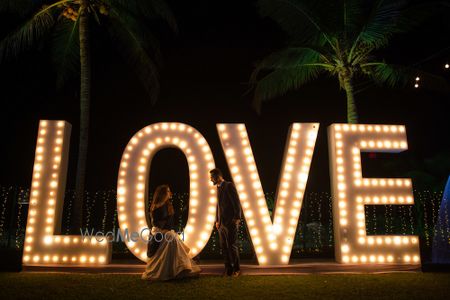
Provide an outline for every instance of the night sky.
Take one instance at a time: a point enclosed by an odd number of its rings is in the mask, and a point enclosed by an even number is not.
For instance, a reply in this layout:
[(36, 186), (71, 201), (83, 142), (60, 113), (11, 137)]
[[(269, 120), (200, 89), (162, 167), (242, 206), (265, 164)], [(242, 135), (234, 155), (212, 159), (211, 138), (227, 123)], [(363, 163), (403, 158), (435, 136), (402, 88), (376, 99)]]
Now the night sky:
[[(220, 122), (241, 122), (246, 124), (264, 189), (269, 192), (276, 189), (288, 127), (292, 122), (320, 122), (320, 129), (307, 189), (311, 191), (329, 191), (329, 182), (326, 128), (331, 123), (346, 122), (345, 95), (334, 78), (321, 78), (292, 93), (264, 104), (261, 116), (251, 108), (252, 93), (249, 89), (248, 80), (255, 63), (266, 55), (284, 45), (285, 36), (273, 21), (259, 18), (253, 1), (208, 1), (204, 0), (182, 1), (171, 0), (170, 4), (177, 19), (179, 30), (178, 34), (170, 34), (168, 30), (159, 29), (165, 63), (161, 72), (162, 94), (156, 105), (152, 106), (140, 82), (107, 40), (97, 36), (93, 46), (92, 107), (88, 175), (88, 190), (115, 188), (121, 154), (132, 135), (145, 126), (160, 121), (184, 122), (195, 127), (205, 136), (211, 147), (218, 167), (223, 169), (228, 178), (228, 172), (215, 125)], [(1, 98), (0, 133), (2, 144), (0, 148), (0, 185), (30, 186), (38, 123), (40, 119), (68, 120), (73, 125), (68, 187), (73, 188), (78, 121), (78, 82), (76, 75), (63, 91), (56, 91), (54, 75), (47, 48), (34, 50), (0, 67)], [(361, 123), (406, 124), (410, 150), (400, 155), (385, 155), (365, 159), (367, 167), (364, 171), (366, 176), (395, 177), (412, 170), (421, 162), (440, 154), (450, 157), (449, 92), (426, 89), (434, 82), (421, 82), (421, 87), (415, 90), (412, 83), (404, 89), (393, 89), (371, 86), (357, 96)], [(382, 53), (388, 61), (411, 65), (435, 55), (419, 67), (450, 80), (450, 71), (444, 69), (444, 64), (450, 61), (450, 52), (440, 51), (450, 46), (448, 13), (436, 17), (409, 34), (395, 38), (390, 49)], [(163, 150), (155, 158), (152, 164), (150, 186), (168, 182), (174, 191), (188, 191), (188, 176), (186, 160), (179, 150)], [(0, 16), (1, 36), (18, 21), (14, 16)], [(398, 168), (380, 169), (381, 162), (409, 161)]]

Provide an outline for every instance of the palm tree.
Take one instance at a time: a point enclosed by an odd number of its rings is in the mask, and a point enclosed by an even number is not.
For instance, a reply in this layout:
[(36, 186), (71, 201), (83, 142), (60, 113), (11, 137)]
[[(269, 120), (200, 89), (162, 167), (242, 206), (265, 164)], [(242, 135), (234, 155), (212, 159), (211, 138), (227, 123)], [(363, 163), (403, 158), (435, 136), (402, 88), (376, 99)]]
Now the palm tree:
[[(403, 1), (389, 1), (337, 0), (333, 1), (289, 0), (258, 0), (261, 15), (274, 19), (291, 38), (287, 47), (271, 54), (258, 63), (251, 76), (250, 82), (255, 86), (254, 104), (259, 113), (263, 101), (282, 95), (289, 91), (294, 90), (323, 74), (338, 78), (341, 88), (346, 92), (347, 104), (347, 123), (358, 123), (358, 115), (355, 98), (355, 81), (362, 78), (378, 84), (393, 86), (406, 83), (419, 73), (412, 68), (390, 64), (377, 57), (379, 50), (388, 46), (393, 35), (409, 30), (430, 14), (429, 5), (405, 6)], [(428, 75), (421, 71), (422, 76)], [(259, 79), (261, 72), (264, 76)]]
[(74, 71), (78, 71), (80, 76), (80, 114), (79, 145), (76, 175), (75, 198), (73, 205), (72, 230), (78, 230), (82, 222), (82, 211), (85, 188), (89, 133), (91, 90), (91, 57), (90, 52), (92, 27), (97, 26), (101, 29), (95, 32), (106, 32), (123, 55), (138, 74), (153, 104), (159, 96), (159, 78), (157, 69), (160, 56), (158, 44), (148, 27), (149, 21), (157, 19), (164, 20), (172, 29), (176, 31), (176, 23), (170, 10), (163, 0), (63, 0), (59, 1), (51, 0), (1, 0), (0, 9), (4, 11), (17, 11), (30, 17), (27, 21), (0, 42), (0, 62), (5, 58), (17, 56), (22, 52), (33, 47), (37, 42), (53, 34), (52, 45), (53, 50), (52, 59), (57, 64), (59, 85)]

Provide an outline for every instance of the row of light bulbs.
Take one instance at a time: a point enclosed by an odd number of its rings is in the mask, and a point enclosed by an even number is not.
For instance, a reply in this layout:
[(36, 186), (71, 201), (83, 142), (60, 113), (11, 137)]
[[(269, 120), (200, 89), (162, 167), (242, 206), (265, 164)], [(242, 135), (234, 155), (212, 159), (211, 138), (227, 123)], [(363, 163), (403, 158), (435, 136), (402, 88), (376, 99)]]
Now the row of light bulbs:
[[(190, 255), (194, 256), (200, 252), (209, 239), (214, 222), (217, 199), (215, 188), (209, 182), (209, 170), (214, 168), (214, 160), (208, 144), (202, 135), (190, 126), (182, 123), (158, 123), (146, 127), (138, 132), (129, 142), (121, 160), (118, 183), (118, 216), (121, 228), (138, 228), (140, 232), (148, 233), (145, 215), (145, 199), (147, 194), (146, 185), (149, 174), (149, 165), (154, 154), (161, 149), (169, 147), (177, 147), (185, 154), (188, 162), (190, 179), (190, 192), (188, 221), (184, 233), (185, 242), (191, 247)], [(147, 259), (146, 250), (147, 244), (142, 241), (135, 242), (127, 241), (127, 245), (135, 255), (143, 261)], [(206, 213), (206, 220), (198, 220), (204, 213)], [(207, 199), (207, 203), (203, 203), (203, 199)]]
[[(245, 126), (244, 124), (218, 124), (218, 130), (229, 167), (239, 195), (252, 241), (260, 264), (275, 263), (288, 264), (307, 180), (319, 124), (302, 124), (296, 123), (292, 125), (285, 153), (283, 172), (280, 179), (275, 205), (273, 223), (270, 217)], [(258, 199), (255, 204), (251, 199)]]
[[(407, 149), (407, 145), (404, 126), (392, 125), (362, 125), (334, 124), (330, 129), (329, 142), (332, 146), (330, 152), (330, 159), (334, 164), (333, 176), (335, 180), (335, 186), (332, 193), (338, 200), (338, 204), (333, 212), (339, 228), (335, 228), (335, 241), (338, 259), (345, 263), (374, 263), (397, 262), (402, 263), (411, 262), (416, 263), (420, 261), (417, 236), (371, 236), (367, 237), (366, 230), (364, 206), (369, 205), (404, 204), (414, 204), (410, 179), (362, 178), (361, 161), (361, 151), (383, 151), (398, 152)], [(412, 254), (400, 255), (403, 250)], [(382, 252), (394, 252), (398, 253), (386, 255)], [(372, 253), (367, 255), (370, 248)]]
[[(333, 193), (338, 202), (333, 216), (340, 226), (335, 229), (338, 260), (347, 263), (378, 263), (391, 262), (416, 263), (420, 261), (417, 237), (383, 236), (366, 236), (364, 206), (368, 204), (413, 204), (411, 181), (407, 179), (374, 179), (362, 178), (360, 150), (397, 151), (407, 150), (405, 127), (397, 125), (378, 125), (334, 124), (330, 129), (331, 160), (334, 164), (333, 176), (336, 183)], [(273, 222), (270, 217), (246, 129), (244, 124), (218, 124), (218, 131), (233, 178), (235, 182), (258, 259), (261, 264), (288, 263), (307, 181), (319, 124), (296, 123), (291, 126), (277, 194)], [(132, 138), (126, 148), (120, 164), (118, 184), (118, 216), (121, 229), (143, 232), (147, 228), (145, 205), (150, 162), (155, 152), (167, 147), (178, 147), (187, 157), (191, 182), (190, 187), (189, 216), (184, 235), (186, 242), (191, 248), (191, 256), (198, 254), (208, 241), (214, 224), (217, 201), (217, 191), (209, 182), (209, 170), (214, 168), (213, 156), (206, 140), (194, 129), (188, 125), (177, 123), (158, 123), (144, 128)], [(61, 206), (58, 200), (65, 184), (62, 174), (67, 171), (67, 147), (65, 143), (67, 124), (61, 121), (41, 121), (37, 143), (23, 261), (29, 263), (106, 264), (110, 258), (110, 245), (107, 241), (83, 240), (78, 236), (54, 236), (55, 215), (60, 215)], [(126, 241), (127, 245), (138, 258), (145, 261), (147, 244), (142, 241)]]
[(71, 128), (63, 121), (50, 121), (44, 120), (40, 122), (37, 141), (34, 167), (31, 187), (30, 208), (27, 222), (23, 261), (26, 264), (48, 263), (81, 264), (98, 263), (103, 264), (107, 262), (109, 247), (106, 240), (100, 242), (95, 239), (83, 239), (78, 236), (65, 236), (53, 235), (55, 227), (55, 216), (61, 216), (62, 205), (58, 205), (65, 183), (62, 183), (61, 174), (68, 171), (62, 168), (62, 162), (67, 160), (67, 151), (63, 152), (66, 133)]

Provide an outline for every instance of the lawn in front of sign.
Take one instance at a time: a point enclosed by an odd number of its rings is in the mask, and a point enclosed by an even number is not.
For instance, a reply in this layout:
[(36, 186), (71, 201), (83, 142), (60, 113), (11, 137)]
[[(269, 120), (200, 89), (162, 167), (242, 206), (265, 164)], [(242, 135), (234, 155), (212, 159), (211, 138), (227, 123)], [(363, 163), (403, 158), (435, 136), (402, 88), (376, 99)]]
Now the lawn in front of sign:
[(148, 282), (140, 280), (140, 275), (134, 274), (81, 274), (59, 273), (38, 273), (24, 272), (20, 273), (0, 273), (0, 299), (153, 299), (170, 298), (179, 299), (184, 298), (257, 299), (270, 299), (274, 300), (285, 299), (376, 299), (449, 299), (450, 273), (401, 273), (353, 275), (349, 274), (329, 275), (269, 276), (242, 276), (238, 278), (224, 278), (217, 276), (202, 276), (197, 279), (190, 279), (168, 282)]

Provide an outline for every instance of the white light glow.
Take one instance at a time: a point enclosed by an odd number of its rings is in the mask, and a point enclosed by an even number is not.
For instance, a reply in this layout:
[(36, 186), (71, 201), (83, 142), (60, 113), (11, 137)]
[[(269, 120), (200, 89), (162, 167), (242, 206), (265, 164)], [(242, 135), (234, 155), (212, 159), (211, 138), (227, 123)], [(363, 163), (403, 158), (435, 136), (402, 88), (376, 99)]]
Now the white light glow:
[[(145, 202), (149, 202), (147, 185), (150, 172), (152, 158), (159, 151), (166, 148), (177, 148), (185, 154), (189, 166), (190, 188), (189, 211), (184, 237), (185, 244), (192, 249), (189, 256), (193, 257), (199, 253), (206, 244), (213, 229), (215, 219), (217, 190), (211, 183), (209, 177), (209, 170), (214, 168), (214, 159), (208, 143), (196, 129), (186, 124), (172, 122), (174, 123), (161, 123), (153, 124), (144, 128), (134, 135), (125, 149), (120, 165), (117, 190), (119, 199), (117, 203), (119, 224), (122, 230), (128, 228), (128, 232), (140, 232), (143, 225), (147, 223), (144, 209), (136, 210), (137, 207), (145, 208)], [(145, 262), (146, 258), (147, 243), (139, 238), (135, 243), (125, 242), (129, 249), (137, 258)]]
[[(331, 177), (332, 181), (334, 232), (335, 236), (335, 256), (337, 261), (343, 263), (369, 264), (374, 263), (419, 263), (419, 248), (417, 236), (397, 236), (393, 235), (371, 236), (366, 236), (366, 229), (364, 205), (413, 205), (412, 185), (410, 179), (369, 178), (362, 178), (360, 152), (388, 152), (397, 153), (407, 149), (407, 140), (404, 126), (394, 125), (365, 125), (361, 124), (353, 131), (348, 131), (348, 125), (334, 124), (329, 127), (328, 132)], [(413, 255), (417, 260), (409, 259)]]
[[(69, 235), (54, 235), (54, 231), (59, 232), (61, 228), (61, 222), (66, 181), (69, 146), (70, 140), (71, 126), (68, 122), (41, 120), (39, 126), (31, 191), (32, 199), (29, 203), (33, 206), (28, 215), (24, 248), (26, 254), (23, 258), (23, 265), (62, 265), (87, 264), (91, 265), (108, 264), (111, 256), (111, 243), (80, 244), (81, 236)], [(94, 259), (85, 262), (80, 258), (86, 255)], [(103, 259), (97, 261), (97, 257), (103, 257)], [(53, 164), (55, 160), (59, 164)], [(68, 260), (69, 255), (72, 259)]]
[(252, 242), (256, 247), (256, 253), (259, 264), (264, 265), (279, 265), (288, 264), (296, 228), (300, 213), (305, 188), (308, 177), (311, 161), (319, 127), (319, 123), (295, 123), (290, 127), (284, 155), (284, 159), (277, 192), (274, 217), (275, 223), (271, 222), (269, 212), (260, 181), (245, 125), (241, 124), (217, 124), (218, 130), (222, 145), (233, 180), (235, 181)]

